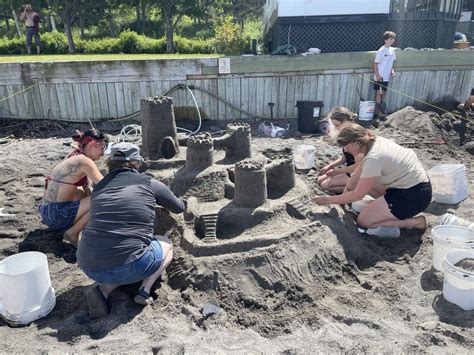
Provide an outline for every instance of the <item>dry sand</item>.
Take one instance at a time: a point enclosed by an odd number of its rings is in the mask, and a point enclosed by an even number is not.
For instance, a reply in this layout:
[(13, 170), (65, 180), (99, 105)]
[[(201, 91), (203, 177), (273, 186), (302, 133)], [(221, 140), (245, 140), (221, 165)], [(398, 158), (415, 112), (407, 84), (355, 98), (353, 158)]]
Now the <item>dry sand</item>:
[[(432, 247), (430, 229), (444, 212), (451, 211), (462, 218), (474, 220), (472, 157), (465, 149), (472, 140), (473, 124), (407, 108), (392, 115), (375, 132), (411, 147), (415, 150), (427, 169), (441, 163), (465, 163), (471, 197), (457, 205), (431, 204), (425, 214), (430, 226), (425, 233), (403, 230), (400, 238), (388, 241), (360, 234), (355, 229), (353, 215), (339, 206), (327, 208), (312, 206), (310, 217), (304, 220), (278, 213), (247, 231), (250, 237), (264, 232), (289, 235), (280, 242), (243, 251), (197, 258), (176, 246), (176, 258), (158, 286), (154, 303), (144, 309), (134, 304), (126, 288), (112, 293), (112, 314), (99, 320), (89, 320), (84, 293), (92, 283), (75, 264), (75, 249), (61, 240), (61, 235), (47, 230), (40, 222), (36, 207), (42, 195), (44, 177), (70, 150), (66, 137), (73, 131), (73, 127), (50, 122), (24, 123), (2, 123), (0, 136), (14, 134), (16, 138), (0, 145), (0, 207), (17, 216), (13, 218), (0, 217), (0, 259), (22, 251), (36, 250), (47, 253), (52, 283), (57, 295), (57, 306), (47, 317), (25, 327), (13, 328), (0, 319), (0, 352), (105, 352), (200, 353), (219, 352), (264, 353), (363, 352), (435, 352), (468, 353), (474, 348), (474, 311), (464, 311), (442, 297), (442, 275), (431, 268)], [(314, 144), (317, 148), (318, 169), (340, 154), (339, 148), (327, 144), (321, 136), (284, 139), (253, 137), (253, 151), (268, 155), (285, 155), (286, 149), (301, 144)], [(185, 223), (181, 216), (173, 216), (172, 223), (160, 226), (179, 244)], [(314, 193), (317, 171), (300, 172), (298, 176)], [(218, 315), (203, 317), (203, 306), (214, 301), (221, 309)], [(165, 172), (151, 170), (152, 175), (161, 176)], [(436, 144), (440, 136), (447, 144)], [(103, 128), (110, 131), (115, 127), (108, 125)]]

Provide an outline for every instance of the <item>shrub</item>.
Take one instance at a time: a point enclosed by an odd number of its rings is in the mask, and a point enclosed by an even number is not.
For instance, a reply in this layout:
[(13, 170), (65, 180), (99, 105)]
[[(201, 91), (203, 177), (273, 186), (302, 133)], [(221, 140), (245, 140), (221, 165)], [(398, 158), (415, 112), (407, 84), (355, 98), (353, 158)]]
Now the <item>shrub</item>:
[(89, 54), (107, 54), (116, 53), (120, 52), (119, 47), (119, 39), (115, 38), (101, 38), (103, 39), (89, 40), (79, 40), (81, 39), (75, 41), (76, 45), (77, 52)]
[(42, 52), (46, 54), (64, 54), (68, 53), (68, 45), (66, 35), (57, 31), (53, 31), (51, 32), (46, 32), (41, 35), (42, 48)]
[(6, 37), (2, 37), (1, 39), (0, 37), (0, 54), (22, 54), (26, 53), (26, 47), (25, 38), (15, 37), (11, 39), (10, 39)]
[(215, 47), (217, 52), (229, 55), (234, 54), (240, 54), (246, 51), (248, 47), (248, 42), (245, 40), (239, 25), (234, 23), (232, 17), (227, 16), (221, 24), (216, 27), (215, 42)]
[[(203, 39), (190, 39), (179, 36), (174, 36), (174, 40), (176, 51), (181, 54), (199, 54), (214, 53), (214, 44), (212, 40), (208, 39), (207, 40)], [(167, 39), (163, 38), (165, 45), (166, 50), (166, 40)]]

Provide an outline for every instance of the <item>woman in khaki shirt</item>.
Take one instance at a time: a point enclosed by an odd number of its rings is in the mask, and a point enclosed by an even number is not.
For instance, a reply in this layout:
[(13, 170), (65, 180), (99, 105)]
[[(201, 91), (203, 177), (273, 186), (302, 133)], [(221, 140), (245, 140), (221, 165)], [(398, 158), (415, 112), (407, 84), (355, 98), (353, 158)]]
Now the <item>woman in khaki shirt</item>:
[(356, 169), (342, 194), (337, 196), (322, 196), (313, 198), (314, 202), (320, 205), (333, 204), (345, 204), (361, 200), (377, 183), (385, 187), (385, 193), (368, 204), (361, 212), (357, 220), (358, 225), (365, 228), (372, 228), (388, 226), (403, 228), (413, 228), (426, 229), (426, 221), (424, 216), (414, 217), (430, 205), (432, 194), (431, 184), (425, 170), (413, 150), (405, 148), (390, 140), (375, 135), (368, 130), (354, 123), (350, 123), (343, 128), (337, 138), (337, 142), (347, 152), (351, 153), (356, 159)]

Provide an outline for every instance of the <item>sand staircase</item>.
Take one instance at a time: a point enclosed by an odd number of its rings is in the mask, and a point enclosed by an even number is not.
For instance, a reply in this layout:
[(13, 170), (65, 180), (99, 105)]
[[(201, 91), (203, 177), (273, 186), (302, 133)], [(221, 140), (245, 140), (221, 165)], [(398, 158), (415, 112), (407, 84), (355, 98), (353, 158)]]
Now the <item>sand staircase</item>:
[(216, 213), (212, 213), (210, 214), (202, 215), (201, 217), (204, 223), (204, 236), (203, 241), (206, 242), (211, 242), (216, 241), (217, 238), (216, 233), (218, 214)]
[(309, 217), (312, 213), (311, 209), (311, 205), (308, 201), (303, 198), (298, 198), (290, 201), (286, 203), (287, 210), (289, 214), (296, 218), (301, 219), (305, 219)]

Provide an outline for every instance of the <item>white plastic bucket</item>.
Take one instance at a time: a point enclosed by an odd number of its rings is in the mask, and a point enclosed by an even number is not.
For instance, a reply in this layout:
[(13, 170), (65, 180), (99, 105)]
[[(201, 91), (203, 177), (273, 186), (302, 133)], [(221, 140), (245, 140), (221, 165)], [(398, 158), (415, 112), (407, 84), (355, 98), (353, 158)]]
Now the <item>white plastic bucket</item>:
[(373, 119), (375, 108), (375, 101), (360, 101), (358, 119), (362, 121), (369, 121)]
[(454, 266), (459, 262), (466, 259), (472, 259), (474, 262), (474, 250), (470, 251), (454, 251), (447, 254), (443, 260), (444, 275), (443, 290), (443, 296), (446, 300), (455, 304), (462, 308), (464, 310), (474, 310), (474, 270), (469, 269), (465, 269), (460, 266)]
[(296, 168), (298, 169), (305, 170), (313, 168), (315, 165), (315, 156), (316, 148), (311, 145), (299, 145), (294, 149), (293, 156), (293, 160)]
[(23, 252), (8, 257), (0, 263), (0, 312), (3, 318), (9, 323), (21, 325), (25, 325), (45, 316), (54, 308), (56, 301), (54, 289), (52, 288), (46, 254), (38, 252)]
[(433, 190), (433, 200), (439, 203), (456, 204), (468, 197), (468, 188), (464, 164), (440, 164), (427, 171), (430, 178)]
[(431, 235), (433, 242), (433, 267), (439, 271), (443, 271), (443, 265), (442, 267), (443, 260), (447, 253), (454, 251), (474, 249), (474, 231), (467, 227), (452, 225), (439, 225), (432, 228)]

